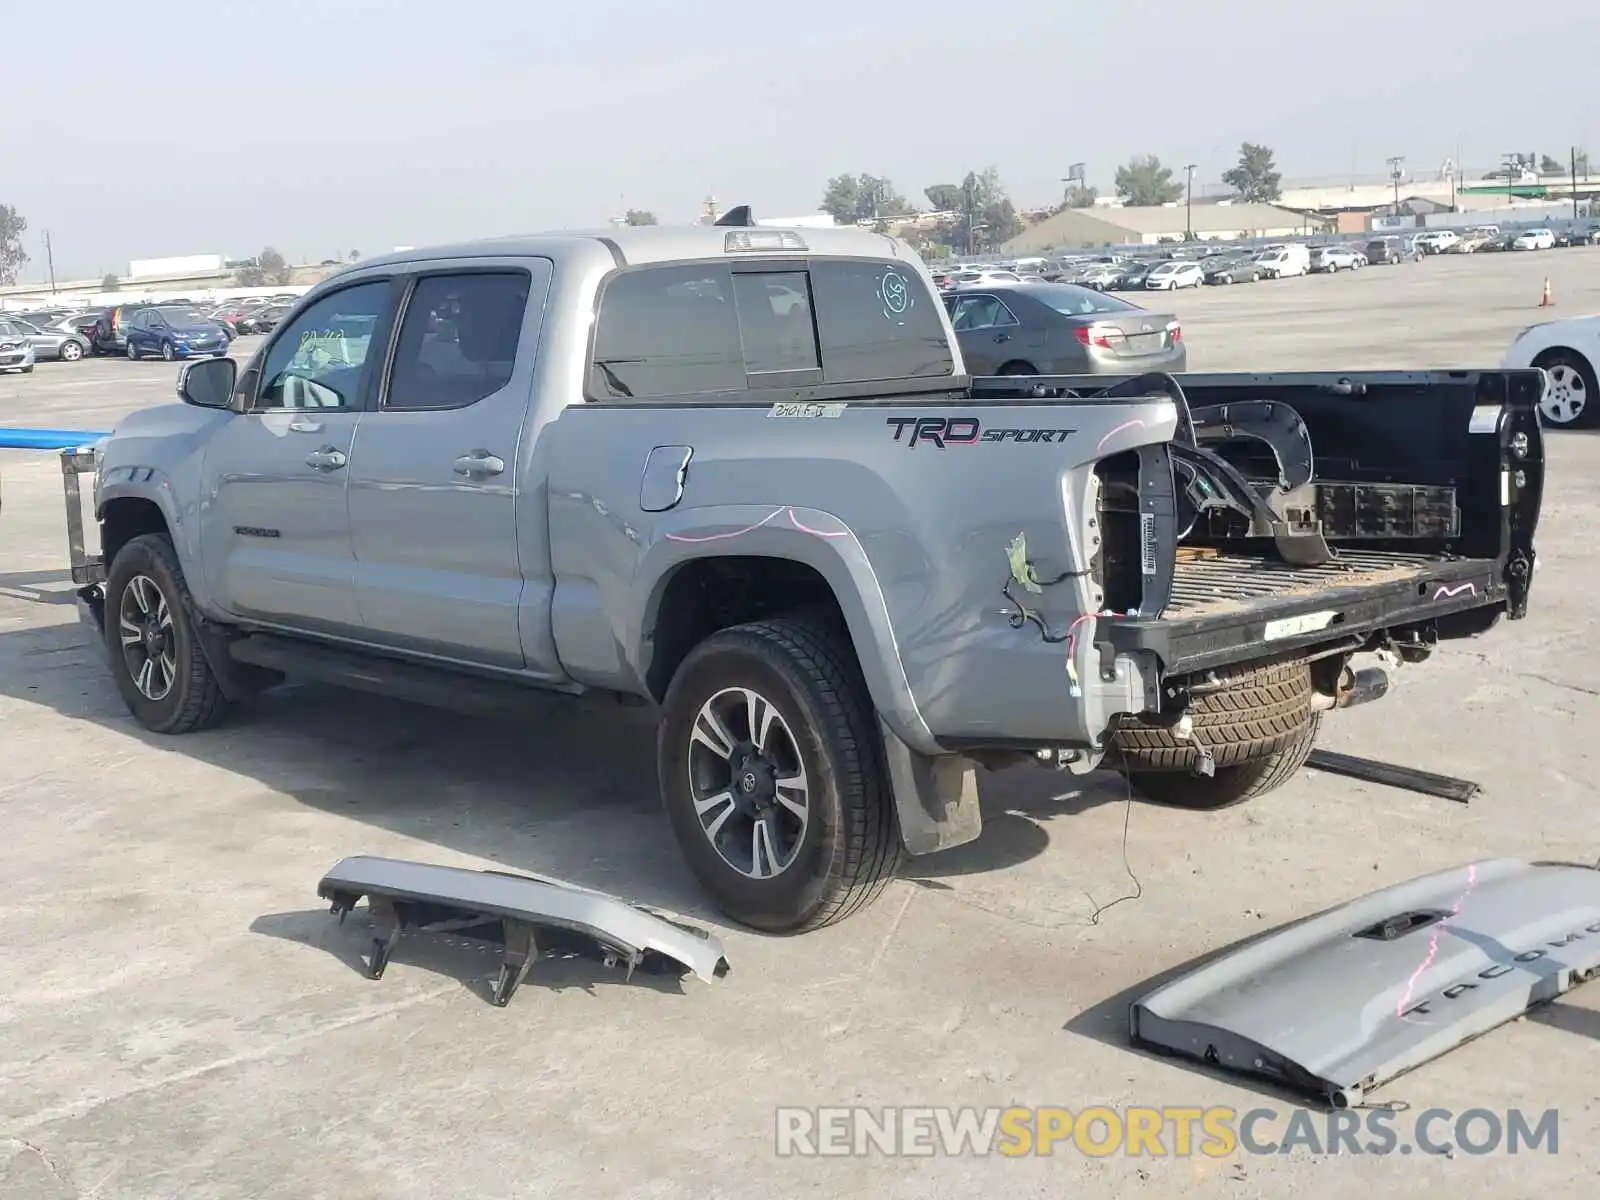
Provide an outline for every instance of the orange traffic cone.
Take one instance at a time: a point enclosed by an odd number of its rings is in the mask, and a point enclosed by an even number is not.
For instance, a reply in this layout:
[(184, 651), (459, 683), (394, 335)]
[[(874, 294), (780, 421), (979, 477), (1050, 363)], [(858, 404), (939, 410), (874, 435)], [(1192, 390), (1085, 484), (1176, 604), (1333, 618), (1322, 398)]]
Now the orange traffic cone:
[(1541, 308), (1554, 306), (1551, 283), (1547, 276), (1544, 280), (1541, 298), (1539, 305)]

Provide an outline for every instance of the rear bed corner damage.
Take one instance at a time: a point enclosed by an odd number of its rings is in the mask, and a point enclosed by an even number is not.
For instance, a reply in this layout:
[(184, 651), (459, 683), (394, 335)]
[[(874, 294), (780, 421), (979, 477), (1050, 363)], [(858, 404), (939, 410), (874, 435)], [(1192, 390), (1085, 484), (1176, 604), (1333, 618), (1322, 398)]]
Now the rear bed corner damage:
[(1600, 974), (1600, 870), (1577, 865), (1499, 859), (1471, 863), (1384, 889), (1244, 944), (1151, 992), (1131, 1006), (1130, 1035), (1135, 1045), (1261, 1079), (1344, 1108), (1358, 1104), (1368, 1092)]

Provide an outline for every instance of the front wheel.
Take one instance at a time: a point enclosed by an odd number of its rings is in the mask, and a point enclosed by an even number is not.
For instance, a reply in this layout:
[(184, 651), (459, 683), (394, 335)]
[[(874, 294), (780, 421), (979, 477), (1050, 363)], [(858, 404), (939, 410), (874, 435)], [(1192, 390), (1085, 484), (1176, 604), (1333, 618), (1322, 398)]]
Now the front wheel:
[(171, 343), (163, 343), (161, 353), (164, 360), (173, 361), (175, 357), (175, 352)]
[(690, 868), (721, 911), (741, 923), (769, 933), (796, 933), (834, 923), (869, 905), (886, 888), (900, 860), (900, 839), (871, 703), (847, 637), (827, 623), (783, 617), (722, 630), (695, 647), (678, 670), (665, 698), (657, 745), (660, 789), (673, 832)]
[(147, 730), (167, 734), (185, 733), (213, 726), (225, 716), (229, 705), (198, 641), (190, 594), (172, 542), (163, 534), (144, 534), (129, 541), (116, 555), (106, 579), (105, 634), (114, 680), (130, 712)]

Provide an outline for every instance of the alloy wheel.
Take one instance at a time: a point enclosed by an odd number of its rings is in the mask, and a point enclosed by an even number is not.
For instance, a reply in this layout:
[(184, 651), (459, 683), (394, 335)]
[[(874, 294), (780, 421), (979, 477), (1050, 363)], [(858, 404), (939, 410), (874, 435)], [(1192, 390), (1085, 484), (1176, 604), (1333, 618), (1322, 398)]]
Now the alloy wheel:
[(118, 611), (119, 635), (124, 661), (134, 685), (147, 700), (160, 702), (171, 692), (177, 675), (176, 642), (171, 609), (158, 584), (149, 575), (139, 574), (132, 577), (123, 591)]
[(688, 767), (691, 798), (703, 832), (725, 864), (747, 878), (763, 880), (779, 876), (794, 863), (808, 830), (810, 811), (807, 773), (792, 728), (775, 706), (758, 692), (745, 687), (730, 687), (717, 692), (700, 707), (690, 737)]
[(1589, 398), (1587, 384), (1581, 373), (1568, 363), (1558, 363), (1546, 368), (1550, 384), (1540, 402), (1541, 413), (1551, 425), (1568, 426), (1578, 422), (1583, 414)]

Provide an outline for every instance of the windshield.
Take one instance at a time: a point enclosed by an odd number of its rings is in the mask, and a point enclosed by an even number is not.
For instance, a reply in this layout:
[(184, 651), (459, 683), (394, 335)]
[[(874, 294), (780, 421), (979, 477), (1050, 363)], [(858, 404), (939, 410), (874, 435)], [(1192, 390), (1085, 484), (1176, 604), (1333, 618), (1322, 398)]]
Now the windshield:
[(1137, 310), (1137, 306), (1093, 290), (1069, 284), (1047, 284), (1029, 290), (1028, 294), (1036, 298), (1058, 313), (1071, 316), (1128, 312)]

